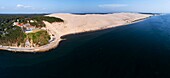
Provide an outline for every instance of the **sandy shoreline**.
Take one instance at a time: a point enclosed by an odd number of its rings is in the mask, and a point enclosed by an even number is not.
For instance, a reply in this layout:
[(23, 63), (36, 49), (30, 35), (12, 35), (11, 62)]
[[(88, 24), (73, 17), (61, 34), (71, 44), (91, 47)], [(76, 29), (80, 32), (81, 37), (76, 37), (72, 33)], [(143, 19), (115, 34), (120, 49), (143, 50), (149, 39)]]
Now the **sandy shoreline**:
[(113, 14), (90, 14), (84, 15), (66, 14), (55, 14), (47, 15), (53, 17), (58, 17), (64, 20), (66, 22), (62, 23), (52, 23), (44, 22), (49, 33), (54, 35), (53, 39), (49, 44), (39, 47), (28, 48), (22, 47), (18, 47), (4, 46), (0, 46), (0, 50), (6, 50), (14, 52), (44, 52), (48, 51), (57, 47), (62, 39), (61, 38), (62, 36), (70, 34), (74, 34), (79, 33), (91, 31), (101, 30), (111, 28), (125, 25), (134, 23), (142, 20), (152, 16), (152, 15), (145, 14), (131, 13), (117, 13)]

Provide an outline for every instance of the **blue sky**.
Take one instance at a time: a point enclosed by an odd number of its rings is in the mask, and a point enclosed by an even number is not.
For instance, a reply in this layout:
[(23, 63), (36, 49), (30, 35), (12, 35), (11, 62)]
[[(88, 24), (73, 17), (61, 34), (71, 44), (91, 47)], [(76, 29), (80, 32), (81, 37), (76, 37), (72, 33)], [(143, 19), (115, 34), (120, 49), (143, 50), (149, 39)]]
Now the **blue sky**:
[(170, 13), (170, 1), (168, 0), (0, 0), (0, 13), (64, 13), (62, 12), (71, 13), (76, 13), (93, 12), (118, 12), (123, 11), (123, 12), (127, 11), (136, 12), (155, 12), (166, 13)]

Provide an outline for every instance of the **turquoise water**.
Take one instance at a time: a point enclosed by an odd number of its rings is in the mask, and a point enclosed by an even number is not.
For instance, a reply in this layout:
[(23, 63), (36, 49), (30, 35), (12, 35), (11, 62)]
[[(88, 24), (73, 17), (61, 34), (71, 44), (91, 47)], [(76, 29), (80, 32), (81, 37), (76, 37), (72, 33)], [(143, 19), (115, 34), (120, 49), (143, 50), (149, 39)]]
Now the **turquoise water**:
[(0, 78), (169, 78), (170, 68), (170, 15), (163, 15), (159, 16), (155, 16), (141, 22), (125, 26), (118, 27), (110, 29), (100, 31), (70, 35), (63, 37), (68, 40), (61, 42), (59, 47), (46, 53), (13, 53), (5, 51), (0, 51)]

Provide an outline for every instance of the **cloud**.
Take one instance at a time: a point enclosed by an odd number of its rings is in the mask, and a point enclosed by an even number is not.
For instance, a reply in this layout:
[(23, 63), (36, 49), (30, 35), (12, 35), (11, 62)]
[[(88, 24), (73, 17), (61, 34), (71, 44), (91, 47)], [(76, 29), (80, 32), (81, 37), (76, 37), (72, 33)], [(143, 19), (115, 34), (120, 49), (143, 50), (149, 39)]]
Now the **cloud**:
[(42, 10), (46, 10), (46, 8), (42, 8)]
[(19, 8), (34, 8), (31, 6), (25, 5), (17, 4), (16, 7)]
[(38, 10), (46, 10), (46, 8), (38, 8), (31, 6), (27, 5), (17, 4), (16, 7), (16, 9), (25, 9)]
[(0, 7), (0, 9), (5, 9), (5, 7)]
[(98, 5), (98, 7), (105, 8), (116, 8), (129, 6), (125, 4), (101, 4), (103, 5)]

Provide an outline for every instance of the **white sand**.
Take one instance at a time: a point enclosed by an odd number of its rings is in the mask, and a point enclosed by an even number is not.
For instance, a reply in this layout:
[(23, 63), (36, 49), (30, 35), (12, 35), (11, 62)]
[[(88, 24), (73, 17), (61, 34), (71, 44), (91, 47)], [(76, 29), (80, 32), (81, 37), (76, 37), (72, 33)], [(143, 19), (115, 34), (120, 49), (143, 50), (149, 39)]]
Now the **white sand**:
[[(104, 14), (106, 15), (96, 14), (81, 15), (67, 14), (52, 14), (47, 16), (58, 17), (62, 19), (66, 22), (62, 23), (54, 23), (52, 24), (53, 28), (52, 27), (53, 31), (55, 28), (56, 33), (61, 36), (69, 34), (71, 34), (83, 32), (95, 30), (107, 29), (108, 28), (120, 26), (132, 23), (133, 21), (146, 18), (152, 16), (152, 15), (141, 14), (133, 13), (117, 13), (113, 14)], [(48, 28), (48, 25), (47, 26)]]

